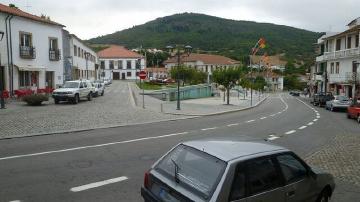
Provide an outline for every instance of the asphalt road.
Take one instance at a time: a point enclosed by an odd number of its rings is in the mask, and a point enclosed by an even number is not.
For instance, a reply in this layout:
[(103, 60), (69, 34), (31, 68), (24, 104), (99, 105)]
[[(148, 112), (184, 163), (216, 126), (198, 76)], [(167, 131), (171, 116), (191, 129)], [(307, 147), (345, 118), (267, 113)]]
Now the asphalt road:
[[(360, 128), (355, 121), (346, 120), (345, 115), (340, 113), (331, 113), (318, 108), (313, 108), (307, 103), (293, 97), (274, 95), (269, 98), (259, 107), (244, 111), (221, 115), (182, 120), (94, 130), (72, 133), (12, 139), (0, 140), (0, 201), (135, 201), (142, 201), (140, 194), (140, 188), (143, 182), (143, 174), (159, 157), (179, 142), (193, 139), (208, 138), (227, 138), (248, 141), (265, 141), (264, 139), (289, 148), (301, 156), (305, 157), (319, 150), (326, 145), (337, 135), (344, 132), (360, 134)], [(336, 192), (335, 201), (354, 201), (360, 198), (360, 193), (351, 191), (358, 188), (344, 182), (339, 182)], [(333, 124), (335, 120), (337, 125)]]

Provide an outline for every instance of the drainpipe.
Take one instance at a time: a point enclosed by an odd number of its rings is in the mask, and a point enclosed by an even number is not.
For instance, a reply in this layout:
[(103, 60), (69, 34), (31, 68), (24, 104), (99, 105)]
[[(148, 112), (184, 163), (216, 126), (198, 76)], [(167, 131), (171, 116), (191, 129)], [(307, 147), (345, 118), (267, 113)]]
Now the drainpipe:
[(9, 26), (10, 42), (10, 51), (11, 55), (10, 53), (11, 65), (11, 92), (10, 90), (12, 97), (14, 94), (14, 75), (13, 68), (14, 70), (13, 60), (13, 56), (12, 41), (12, 34), (11, 23), (11, 19), (15, 16), (11, 16), (9, 19)]
[[(8, 24), (7, 22), (10, 16), (11, 15), (8, 15), (5, 20), (5, 24), (6, 40), (7, 56), (7, 60), (8, 66), (7, 64), (9, 71), (9, 79), (10, 77), (10, 64), (9, 66), (10, 62), (9, 48), (9, 44), (8, 29)], [(10, 85), (9, 83), (8, 85)]]

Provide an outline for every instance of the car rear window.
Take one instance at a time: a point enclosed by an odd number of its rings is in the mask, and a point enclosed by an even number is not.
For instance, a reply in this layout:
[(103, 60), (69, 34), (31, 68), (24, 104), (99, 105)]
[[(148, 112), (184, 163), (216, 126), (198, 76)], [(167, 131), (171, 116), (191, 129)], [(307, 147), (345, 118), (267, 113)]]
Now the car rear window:
[(202, 198), (207, 199), (211, 197), (213, 193), (223, 174), (226, 167), (226, 162), (219, 159), (206, 153), (190, 147), (183, 145), (179, 145), (174, 149), (166, 156), (155, 166), (155, 170), (163, 174), (170, 179), (175, 181), (175, 164), (179, 167), (178, 171), (179, 185), (183, 185), (184, 188), (197, 195)]

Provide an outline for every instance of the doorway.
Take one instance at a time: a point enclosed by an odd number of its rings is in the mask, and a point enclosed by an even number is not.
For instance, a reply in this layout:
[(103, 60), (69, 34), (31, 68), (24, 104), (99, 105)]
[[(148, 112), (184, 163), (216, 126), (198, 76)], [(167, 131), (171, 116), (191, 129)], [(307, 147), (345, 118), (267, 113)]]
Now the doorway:
[(45, 82), (46, 82), (45, 86), (50, 88), (54, 88), (54, 72), (50, 71), (46, 71), (46, 78)]
[(127, 79), (126, 78), (126, 74), (124, 73), (122, 73), (121, 78), (123, 80)]
[(113, 72), (113, 80), (119, 80), (120, 78), (120, 73), (118, 72)]

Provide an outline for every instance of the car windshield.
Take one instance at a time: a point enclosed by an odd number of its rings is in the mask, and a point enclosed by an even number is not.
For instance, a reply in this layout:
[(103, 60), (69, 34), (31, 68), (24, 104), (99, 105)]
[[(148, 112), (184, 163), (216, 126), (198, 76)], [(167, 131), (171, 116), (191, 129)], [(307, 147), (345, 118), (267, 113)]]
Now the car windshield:
[(225, 162), (217, 158), (200, 151), (184, 145), (179, 145), (166, 156), (154, 169), (164, 174), (171, 179), (175, 179), (175, 164), (179, 167), (178, 171), (177, 176), (181, 184), (185, 184), (184, 188), (186, 188), (190, 191), (194, 190), (201, 198), (207, 199), (211, 196), (225, 170), (226, 164)]
[(77, 82), (66, 82), (63, 87), (66, 88), (78, 88), (79, 87), (79, 83)]

